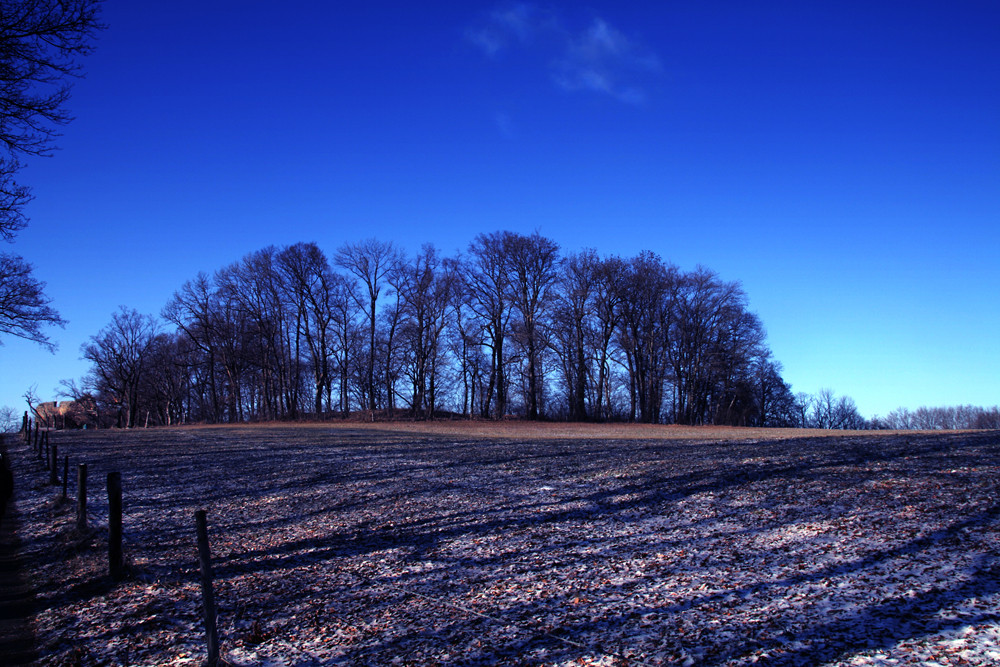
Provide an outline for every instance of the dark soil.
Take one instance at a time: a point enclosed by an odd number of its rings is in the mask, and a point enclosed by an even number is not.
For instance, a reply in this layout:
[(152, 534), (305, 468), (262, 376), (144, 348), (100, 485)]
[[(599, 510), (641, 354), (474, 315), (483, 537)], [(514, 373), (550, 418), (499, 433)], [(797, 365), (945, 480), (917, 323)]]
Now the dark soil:
[[(415, 664), (716, 664), (989, 664), (1000, 657), (1000, 499), (1000, 440), (997, 433), (861, 434), (504, 424), (456, 424), (333, 424), (202, 427), (56, 434), (60, 452), (89, 465), (91, 530), (78, 534), (72, 504), (62, 504), (38, 461), (22, 470), (21, 551), (31, 564), (38, 663), (196, 665), (205, 659), (193, 511), (207, 509), (224, 657), (237, 665)], [(105, 478), (111, 470), (123, 473), (127, 580), (116, 584), (107, 576)]]

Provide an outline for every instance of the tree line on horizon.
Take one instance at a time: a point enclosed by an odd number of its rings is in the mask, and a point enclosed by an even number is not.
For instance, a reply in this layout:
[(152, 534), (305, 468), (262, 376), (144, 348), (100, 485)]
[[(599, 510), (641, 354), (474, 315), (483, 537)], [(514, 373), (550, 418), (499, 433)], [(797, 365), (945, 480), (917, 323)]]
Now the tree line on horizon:
[[(86, 419), (117, 425), (156, 424), (284, 419), (377, 410), (429, 418), (443, 410), (467, 416), (794, 426), (838, 428), (1000, 428), (1000, 409), (972, 407), (901, 409), (865, 422), (850, 399), (824, 389), (815, 396), (791, 392), (765, 343), (763, 328), (738, 283), (724, 282), (708, 268), (685, 272), (647, 252), (632, 258), (600, 257), (591, 250), (560, 257), (557, 244), (541, 236), (498, 232), (477, 236), (464, 256), (442, 257), (429, 245), (414, 257), (404, 257), (393, 245), (371, 240), (340, 247), (330, 261), (314, 244), (264, 248), (213, 274), (200, 274), (177, 291), (158, 318), (123, 307), (82, 349), (93, 368), (81, 384), (64, 380), (63, 394), (76, 400)], [(82, 75), (80, 59), (92, 52), (94, 39), (102, 29), (99, 0), (12, 0), (0, 15), (0, 238), (10, 243), (29, 221), (24, 210), (33, 195), (19, 179), (24, 157), (51, 156), (59, 127), (68, 123), (69, 80)], [(0, 252), (0, 338), (14, 335), (53, 350), (48, 328), (65, 326), (30, 263), (16, 253)], [(0, 427), (17, 422), (14, 408), (1, 406)], [(36, 399), (32, 387), (25, 395), (30, 409)]]
[(430, 244), (411, 257), (392, 244), (372, 239), (342, 245), (330, 258), (314, 243), (262, 248), (211, 274), (200, 273), (176, 291), (156, 318), (124, 307), (80, 349), (92, 368), (82, 382), (63, 381), (64, 392), (99, 424), (123, 426), (347, 417), (356, 412), (423, 419), (445, 415), (497, 419), (507, 418), (852, 429), (1000, 428), (1000, 410), (971, 407), (899, 409), (882, 418), (863, 419), (852, 399), (825, 388), (815, 395), (792, 392), (767, 344), (764, 327), (738, 282), (725, 281), (707, 267), (684, 271), (646, 250), (631, 258), (600, 256), (593, 249), (562, 255), (557, 242), (540, 235), (500, 231), (476, 236), (462, 255), (443, 256)]
[(472, 417), (780, 426), (801, 425), (802, 410), (766, 344), (764, 327), (739, 283), (724, 280), (704, 266), (685, 272), (647, 250), (631, 258), (601, 257), (593, 249), (562, 255), (556, 242), (541, 235), (502, 231), (477, 235), (462, 255), (444, 256), (429, 244), (410, 257), (391, 243), (370, 239), (341, 246), (330, 259), (314, 242), (260, 249), (211, 274), (200, 273), (175, 292), (157, 318), (123, 307), (81, 348), (92, 369), (81, 383), (63, 382), (68, 396), (87, 401), (122, 425), (293, 419), (367, 411), (429, 419), (443, 412)]
[(957, 406), (922, 406), (914, 410), (903, 407), (890, 411), (885, 417), (876, 417), (871, 420), (873, 428), (901, 430), (948, 430), (971, 429), (1000, 429), (1000, 406), (986, 407), (970, 405), (961, 405)]

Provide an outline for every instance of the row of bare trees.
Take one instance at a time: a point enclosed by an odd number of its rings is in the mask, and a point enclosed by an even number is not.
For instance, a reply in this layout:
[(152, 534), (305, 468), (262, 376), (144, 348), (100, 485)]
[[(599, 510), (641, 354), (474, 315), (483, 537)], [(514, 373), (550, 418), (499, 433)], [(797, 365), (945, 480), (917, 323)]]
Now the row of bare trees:
[(237, 422), (378, 411), (430, 419), (442, 411), (469, 416), (641, 421), (649, 423), (795, 425), (797, 405), (766, 345), (764, 329), (738, 283), (725, 281), (707, 268), (683, 271), (646, 251), (632, 258), (602, 257), (592, 250), (563, 255), (555, 241), (540, 235), (500, 231), (476, 236), (463, 256), (445, 257), (430, 245), (409, 258), (391, 243), (371, 239), (342, 246), (330, 257), (311, 242), (259, 250), (210, 275), (202, 273), (185, 283), (168, 302), (158, 320), (123, 307), (82, 349), (93, 368), (84, 386), (122, 426), (187, 421)]
[(796, 394), (795, 403), (796, 414), (795, 425), (807, 428), (830, 429), (839, 430), (860, 430), (872, 428), (873, 424), (861, 416), (853, 399), (846, 395), (837, 396), (834, 391), (828, 388), (824, 388), (814, 395), (800, 392)]
[(878, 428), (905, 430), (940, 430), (963, 429), (1000, 429), (1000, 405), (989, 408), (969, 405), (960, 406), (922, 407), (912, 410), (902, 407), (894, 410), (884, 417), (875, 417), (873, 425)]

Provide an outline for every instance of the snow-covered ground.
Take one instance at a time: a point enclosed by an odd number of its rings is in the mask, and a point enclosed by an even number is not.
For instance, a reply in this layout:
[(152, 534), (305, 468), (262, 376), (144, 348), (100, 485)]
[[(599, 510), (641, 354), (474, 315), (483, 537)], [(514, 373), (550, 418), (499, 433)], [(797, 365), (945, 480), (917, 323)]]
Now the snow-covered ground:
[[(17, 447), (22, 538), (31, 555), (39, 609), (35, 624), (42, 664), (197, 665), (205, 658), (193, 511), (207, 509), (224, 659), (235, 665), (407, 664), (686, 665), (1000, 665), (1000, 433), (878, 435), (754, 440), (505, 439), (359, 428), (273, 426), (57, 434), (60, 451), (89, 464), (92, 535), (74, 532), (75, 507), (54, 500), (59, 492), (22, 444)], [(113, 584), (107, 576), (105, 474), (114, 469), (123, 473), (128, 579)]]

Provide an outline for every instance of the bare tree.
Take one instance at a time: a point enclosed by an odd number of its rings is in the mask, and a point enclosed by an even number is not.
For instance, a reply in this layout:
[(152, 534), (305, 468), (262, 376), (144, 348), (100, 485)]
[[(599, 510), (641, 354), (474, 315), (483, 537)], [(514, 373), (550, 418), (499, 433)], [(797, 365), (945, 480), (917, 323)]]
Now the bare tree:
[(812, 426), (811, 412), (814, 401), (812, 395), (806, 392), (797, 392), (794, 397), (794, 412), (796, 420), (795, 426), (802, 428), (808, 428)]
[[(30, 189), (15, 181), (22, 156), (43, 156), (51, 154), (57, 127), (70, 121), (65, 105), (69, 95), (68, 78), (80, 74), (76, 58), (89, 52), (94, 35), (101, 26), (98, 22), (99, 0), (4, 0), (0, 9), (0, 159), (0, 238), (10, 241), (28, 222), (23, 209), (31, 199)], [(51, 351), (55, 347), (43, 330), (43, 326), (65, 324), (44, 294), (45, 284), (32, 277), (32, 266), (19, 256), (0, 253), (0, 332), (36, 342)]]
[(367, 365), (365, 369), (367, 402), (370, 409), (377, 409), (377, 394), (375, 380), (376, 356), (376, 335), (379, 298), (386, 285), (386, 278), (400, 260), (399, 251), (390, 243), (371, 238), (360, 242), (342, 246), (335, 255), (335, 263), (350, 272), (361, 284), (365, 291), (364, 295), (357, 293), (357, 304), (363, 311), (369, 323), (369, 340)]
[(911, 412), (904, 406), (890, 412), (885, 419), (885, 426), (890, 429), (908, 430), (913, 428), (913, 418)]
[(766, 357), (761, 357), (754, 360), (751, 366), (751, 373), (756, 413), (752, 426), (774, 426), (783, 427), (792, 426), (796, 424), (795, 400), (791, 393), (790, 386), (781, 378), (781, 363)]
[(256, 383), (250, 378), (256, 350), (259, 346), (251, 317), (232, 290), (226, 288), (227, 273), (223, 270), (216, 273), (214, 280), (216, 285), (213, 296), (211, 323), (213, 334), (225, 380), (223, 394), (226, 407), (226, 417), (229, 422), (243, 421), (248, 413), (253, 416), (255, 409), (245, 397), (252, 394), (251, 385)]
[(676, 334), (670, 347), (675, 387), (675, 421), (687, 424), (698, 424), (712, 421), (718, 412), (719, 400), (726, 393), (726, 388), (735, 386), (735, 380), (754, 352), (754, 346), (761, 342), (763, 333), (757, 317), (745, 311), (746, 297), (738, 283), (722, 281), (715, 272), (699, 266), (694, 271), (683, 275), (680, 282), (675, 316)]
[(20, 428), (21, 418), (15, 409), (5, 405), (0, 408), (0, 434), (6, 434), (15, 433)]
[(599, 274), (600, 262), (594, 250), (585, 251), (568, 256), (564, 262), (558, 285), (558, 293), (553, 316), (553, 330), (555, 346), (562, 363), (563, 380), (565, 387), (569, 420), (583, 420), (588, 418), (588, 393), (590, 375), (589, 361), (595, 356), (590, 347), (595, 338), (594, 296), (599, 287), (600, 279)]
[(71, 89), (66, 79), (80, 74), (77, 58), (90, 52), (96, 32), (102, 27), (98, 19), (100, 0), (4, 0), (0, 12), (0, 142), (6, 149), (6, 154), (0, 157), (0, 236), (9, 240), (27, 223), (22, 209), (31, 198), (29, 190), (13, 180), (20, 167), (19, 156), (38, 156), (51, 155), (57, 126), (67, 124), (71, 119), (65, 107)]
[(509, 283), (510, 277), (503, 231), (487, 234), (479, 234), (469, 246), (469, 261), (466, 277), (467, 302), (469, 308), (479, 320), (479, 330), (484, 334), (482, 342), (490, 351), (490, 373), (486, 390), (481, 396), (481, 413), (483, 417), (489, 416), (491, 405), (493, 417), (500, 419), (507, 415), (508, 402), (504, 347), (511, 315), (509, 299)]
[(558, 244), (536, 232), (529, 236), (506, 231), (503, 235), (503, 247), (510, 276), (508, 282), (511, 303), (518, 316), (517, 324), (527, 364), (527, 376), (526, 415), (529, 420), (539, 419), (540, 374), (540, 355), (544, 348), (542, 341), (543, 330), (553, 296), (553, 287), (558, 277)]
[(838, 400), (835, 413), (836, 417), (836, 428), (852, 430), (861, 430), (867, 427), (865, 419), (861, 415), (858, 410), (854, 400), (848, 396), (841, 396)]
[(859, 413), (853, 399), (848, 396), (837, 397), (834, 391), (828, 388), (820, 390), (813, 400), (811, 421), (811, 425), (816, 428), (831, 429), (863, 429), (866, 425), (864, 419)]
[(397, 386), (403, 364), (401, 357), (399, 329), (403, 321), (403, 310), (404, 306), (399, 290), (398, 278), (400, 274), (399, 268), (403, 261), (401, 255), (387, 276), (387, 283), (391, 288), (386, 295), (388, 299), (380, 314), (380, 326), (377, 333), (377, 348), (379, 352), (376, 357), (376, 363), (379, 364), (376, 375), (382, 379), (382, 387), (385, 393), (384, 399), (380, 402), (391, 416), (396, 406)]
[(975, 418), (975, 422), (969, 425), (971, 428), (982, 429), (989, 429), (996, 430), (1000, 429), (1000, 406), (994, 406), (990, 408), (979, 408)]
[(618, 284), (618, 297), (621, 310), (619, 341), (625, 356), (629, 374), (630, 418), (649, 423), (660, 422), (664, 386), (667, 376), (667, 352), (676, 312), (675, 304), (678, 275), (676, 267), (666, 264), (655, 253), (643, 252), (626, 264)]
[(835, 421), (836, 397), (834, 391), (828, 388), (822, 388), (813, 399), (811, 423), (815, 428), (828, 429), (835, 428)]
[[(470, 418), (476, 409), (477, 396), (485, 393), (484, 369), (488, 366), (482, 351), (485, 336), (484, 323), (475, 313), (470, 304), (473, 298), (467, 284), (463, 280), (461, 276), (466, 275), (468, 266), (462, 259), (456, 259), (455, 263), (456, 283), (456, 292), (452, 307), (452, 321), (454, 325), (450, 338), (450, 347), (459, 363), (459, 372), (462, 388), (461, 413)], [(487, 407), (479, 412), (488, 412)]]
[(285, 284), (285, 277), (279, 269), (277, 248), (270, 246), (246, 256), (217, 274), (220, 293), (232, 302), (247, 319), (250, 326), (249, 338), (242, 349), (258, 372), (257, 380), (249, 397), (254, 404), (250, 412), (258, 418), (269, 419), (297, 418), (301, 407), (302, 381), (302, 340), (299, 320), (302, 314), (288, 298), (289, 292)]
[(175, 293), (161, 312), (161, 316), (168, 322), (172, 324), (196, 346), (202, 353), (201, 365), (204, 370), (205, 386), (208, 390), (210, 410), (209, 415), (210, 420), (217, 422), (222, 420), (222, 405), (224, 401), (220, 389), (221, 382), (218, 377), (218, 368), (221, 364), (231, 375), (232, 368), (225, 363), (219, 332), (218, 301), (214, 286), (206, 273), (199, 273), (194, 280), (188, 281)]
[(755, 362), (766, 359), (770, 353), (764, 344), (765, 333), (759, 317), (746, 309), (746, 298), (741, 289), (737, 287), (722, 311), (713, 337), (709, 373), (709, 408), (715, 424), (746, 425), (755, 421), (758, 406), (754, 394), (755, 379), (753, 366)]
[(44, 294), (45, 283), (36, 280), (32, 274), (32, 266), (20, 257), (12, 254), (0, 253), (0, 334), (9, 335), (35, 342), (51, 351), (55, 350), (55, 345), (44, 331), (43, 326), (65, 326), (65, 322), (54, 309), (50, 308), (50, 301)]
[(140, 384), (146, 369), (147, 357), (156, 335), (157, 325), (151, 316), (139, 314), (136, 310), (122, 307), (113, 316), (111, 322), (82, 346), (83, 358), (91, 362), (91, 382), (101, 393), (105, 393), (118, 415), (119, 425), (127, 428), (135, 425), (140, 405)]
[[(439, 402), (498, 419), (521, 411), (528, 420), (544, 416), (552, 389), (566, 392), (557, 412), (572, 419), (628, 418), (651, 422), (850, 426), (864, 423), (849, 397), (796, 401), (766, 346), (763, 326), (738, 283), (724, 281), (705, 267), (686, 274), (648, 251), (626, 261), (587, 250), (561, 261), (556, 243), (544, 237), (501, 231), (475, 237), (465, 258), (442, 258), (431, 245), (407, 261), (392, 245), (371, 240), (343, 246), (335, 257), (345, 273), (334, 273), (320, 248), (310, 243), (259, 250), (209, 277), (203, 273), (177, 291), (162, 313), (179, 333), (155, 339), (155, 365), (130, 406), (142, 402), (155, 423), (170, 423), (196, 415), (199, 419), (294, 418), (299, 412), (338, 408), (345, 417), (354, 406), (373, 411), (408, 400), (414, 416), (432, 417)], [(925, 411), (940, 424), (970, 423), (983, 416), (970, 408)], [(110, 380), (91, 383), (111, 399), (123, 393)], [(132, 408), (122, 422), (135, 423)]]
[(318, 416), (322, 411), (322, 400), (325, 392), (328, 396), (332, 379), (332, 372), (330, 360), (335, 314), (333, 299), (335, 278), (324, 253), (313, 243), (299, 243), (282, 250), (277, 257), (278, 266), (285, 276), (285, 287), (298, 314), (297, 321), (300, 333), (304, 336), (309, 353), (314, 383), (314, 411)]
[(184, 401), (187, 394), (186, 353), (185, 346), (192, 347), (190, 340), (178, 332), (156, 334), (151, 343), (139, 389), (144, 411), (145, 425), (170, 425), (180, 423), (184, 420)]
[(932, 407), (922, 406), (912, 411), (904, 407), (893, 410), (883, 419), (879, 421), (879, 427), (900, 430), (977, 429), (1000, 429), (1000, 407), (994, 406), (990, 408), (969, 405)]
[(425, 245), (412, 262), (402, 263), (396, 277), (397, 291), (402, 301), (402, 332), (408, 352), (407, 357), (412, 389), (411, 407), (415, 416), (433, 418), (437, 396), (439, 363), (442, 347), (441, 343), (443, 331), (449, 322), (458, 285), (458, 278), (455, 262), (441, 257), (432, 245)]
[(22, 396), (25, 400), (28, 407), (28, 411), (36, 420), (38, 417), (38, 412), (35, 406), (39, 401), (37, 391), (37, 384), (33, 384), (27, 388)]
[(351, 410), (350, 393), (351, 395), (352, 367), (356, 367), (355, 360), (359, 355), (361, 333), (356, 322), (359, 301), (355, 282), (350, 281), (340, 274), (334, 274), (331, 289), (331, 305), (333, 316), (333, 336), (331, 344), (331, 357), (338, 379), (339, 399), (338, 403), (342, 418), (347, 418)]
[(71, 403), (63, 417), (63, 424), (65, 428), (69, 422), (75, 427), (79, 427), (88, 424), (96, 426), (99, 424), (99, 417), (98, 402), (92, 392), (79, 385), (72, 379), (60, 380), (57, 396), (70, 399)]
[(595, 405), (595, 415), (600, 419), (610, 419), (613, 413), (612, 400), (612, 346), (621, 321), (622, 312), (621, 303), (621, 283), (626, 270), (626, 264), (618, 257), (612, 257), (602, 261), (595, 270), (594, 313), (596, 320), (594, 345), (597, 369)]

